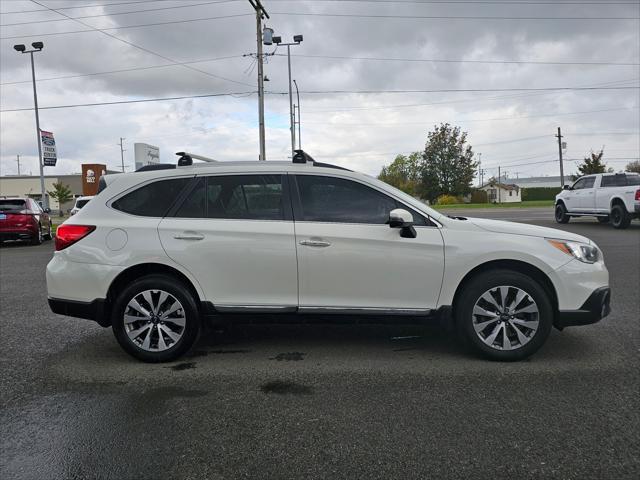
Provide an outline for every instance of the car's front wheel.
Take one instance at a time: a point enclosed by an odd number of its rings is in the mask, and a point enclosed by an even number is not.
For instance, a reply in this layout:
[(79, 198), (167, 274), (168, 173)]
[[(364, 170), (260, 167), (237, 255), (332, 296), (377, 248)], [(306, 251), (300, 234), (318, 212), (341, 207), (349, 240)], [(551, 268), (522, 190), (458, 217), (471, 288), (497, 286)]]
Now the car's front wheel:
[(555, 219), (557, 223), (564, 224), (568, 223), (570, 219), (570, 215), (567, 215), (567, 211), (565, 206), (563, 203), (559, 203), (556, 205), (555, 212)]
[(118, 294), (112, 312), (112, 325), (115, 336), (122, 348), (131, 355), (145, 362), (164, 362), (174, 360), (188, 351), (199, 337), (200, 321), (198, 309), (192, 294), (184, 284), (176, 279), (165, 275), (148, 275), (133, 282)]
[(490, 359), (506, 361), (514, 361), (523, 359), (535, 353), (543, 344), (551, 331), (553, 320), (553, 312), (552, 303), (546, 291), (539, 283), (527, 276), (512, 270), (491, 270), (477, 275), (465, 284), (461, 293), (454, 306), (454, 313), (458, 331), (463, 340), (477, 352)]

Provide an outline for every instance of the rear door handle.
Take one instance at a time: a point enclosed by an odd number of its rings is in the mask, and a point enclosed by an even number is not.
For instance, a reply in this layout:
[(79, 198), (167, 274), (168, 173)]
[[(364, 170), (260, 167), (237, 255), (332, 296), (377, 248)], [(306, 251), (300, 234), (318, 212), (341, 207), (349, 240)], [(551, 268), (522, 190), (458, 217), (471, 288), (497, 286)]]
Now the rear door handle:
[(300, 245), (314, 247), (328, 247), (332, 244), (330, 242), (318, 239), (310, 239), (308, 240), (303, 240), (299, 242)]
[(204, 239), (204, 235), (197, 232), (190, 231), (187, 231), (174, 235), (174, 239), (185, 240), (200, 240)]

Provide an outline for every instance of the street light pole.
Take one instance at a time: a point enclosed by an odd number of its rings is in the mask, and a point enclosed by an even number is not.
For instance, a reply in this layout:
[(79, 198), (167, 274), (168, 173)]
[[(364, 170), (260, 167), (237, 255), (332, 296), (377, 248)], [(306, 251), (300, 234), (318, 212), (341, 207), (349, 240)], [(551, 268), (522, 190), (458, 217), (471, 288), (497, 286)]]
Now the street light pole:
[(296, 89), (297, 99), (297, 104), (298, 114), (297, 118), (298, 126), (298, 149), (302, 150), (301, 139), (301, 109), (299, 91), (297, 83), (295, 79), (293, 81)]
[(33, 53), (41, 51), (43, 47), (43, 42), (33, 42), (32, 45), (33, 49), (27, 51), (24, 44), (14, 45), (14, 49), (20, 53), (29, 53), (32, 73), (32, 79), (34, 99), (34, 106), (36, 125), (36, 134), (38, 149), (38, 157), (40, 177), (41, 196), (41, 200), (43, 208), (49, 208), (49, 203), (46, 194), (45, 188), (41, 139), (41, 132), (40, 127), (35, 73), (35, 69)]

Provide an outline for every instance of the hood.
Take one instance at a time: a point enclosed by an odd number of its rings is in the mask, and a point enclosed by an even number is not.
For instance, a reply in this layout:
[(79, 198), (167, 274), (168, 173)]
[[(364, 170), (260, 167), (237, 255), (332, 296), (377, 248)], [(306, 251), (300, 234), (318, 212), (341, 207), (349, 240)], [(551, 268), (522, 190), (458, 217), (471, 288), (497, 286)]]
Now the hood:
[(586, 237), (562, 230), (521, 223), (512, 222), (477, 218), (467, 218), (467, 221), (484, 230), (499, 233), (533, 236), (539, 237), (560, 239), (565, 240), (576, 241), (589, 244), (593, 243)]

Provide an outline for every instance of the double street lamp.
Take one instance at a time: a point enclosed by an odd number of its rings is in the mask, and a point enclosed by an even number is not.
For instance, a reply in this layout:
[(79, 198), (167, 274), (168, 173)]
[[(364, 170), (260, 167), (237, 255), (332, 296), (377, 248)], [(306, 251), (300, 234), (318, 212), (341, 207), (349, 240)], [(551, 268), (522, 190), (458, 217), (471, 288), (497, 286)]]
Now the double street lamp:
[(275, 44), (279, 46), (287, 46), (288, 70), (289, 92), (290, 125), (291, 139), (291, 150), (292, 158), (295, 153), (295, 123), (293, 107), (292, 84), (291, 70), (290, 47), (295, 45), (299, 45), (303, 40), (303, 35), (293, 35), (293, 43), (283, 43), (281, 36), (273, 36), (273, 29), (269, 28), (265, 28), (263, 32), (263, 40), (265, 45), (270, 45)]
[(19, 53), (30, 53), (32, 76), (35, 112), (37, 141), (38, 149), (38, 155), (40, 176), (41, 198), (43, 208), (49, 208), (49, 204), (45, 190), (43, 164), (40, 128), (37, 95), (33, 52), (40, 52), (43, 48), (43, 42), (34, 42), (30, 45), (34, 48), (28, 51), (24, 44), (18, 44), (13, 47)]

